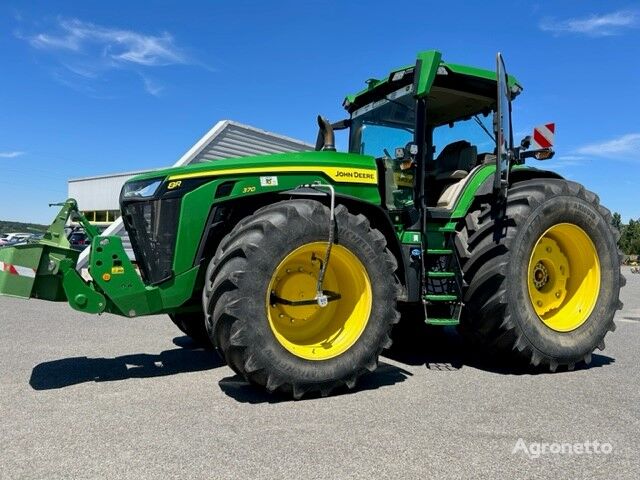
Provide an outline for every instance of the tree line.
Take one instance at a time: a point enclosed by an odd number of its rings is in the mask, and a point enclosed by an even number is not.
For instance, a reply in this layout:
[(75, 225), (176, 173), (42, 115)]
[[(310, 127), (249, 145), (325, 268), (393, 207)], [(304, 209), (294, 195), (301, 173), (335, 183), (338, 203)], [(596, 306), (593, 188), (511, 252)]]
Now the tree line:
[(11, 233), (15, 232), (24, 233), (42, 233), (46, 231), (48, 227), (45, 225), (19, 222), (15, 221), (6, 221), (0, 220), (0, 233)]
[(622, 224), (621, 216), (619, 213), (615, 212), (612, 217), (612, 225), (619, 230), (621, 235), (618, 244), (623, 253), (629, 255), (640, 255), (640, 219), (636, 220), (630, 219), (628, 224)]

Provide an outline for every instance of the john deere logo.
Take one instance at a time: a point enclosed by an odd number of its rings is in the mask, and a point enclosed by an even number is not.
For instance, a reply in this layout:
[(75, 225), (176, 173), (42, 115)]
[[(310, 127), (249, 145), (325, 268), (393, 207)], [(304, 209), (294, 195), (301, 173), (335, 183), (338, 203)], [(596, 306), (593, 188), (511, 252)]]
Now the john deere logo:
[(375, 180), (374, 173), (365, 173), (354, 171), (347, 171), (337, 170), (336, 173), (336, 177), (341, 178), (349, 178), (369, 180)]

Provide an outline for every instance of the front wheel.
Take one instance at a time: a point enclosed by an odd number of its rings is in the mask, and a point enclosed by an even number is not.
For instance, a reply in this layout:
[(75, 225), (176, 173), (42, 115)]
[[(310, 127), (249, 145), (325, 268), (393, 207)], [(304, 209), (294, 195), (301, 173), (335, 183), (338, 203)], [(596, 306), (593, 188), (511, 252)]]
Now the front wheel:
[(394, 275), (397, 264), (380, 232), (371, 228), (365, 217), (350, 214), (344, 206), (336, 207), (336, 243), (332, 248), (323, 286), (324, 292), (331, 292), (329, 303), (323, 307), (315, 302), (317, 278), (325, 255), (330, 221), (328, 208), (314, 200), (291, 200), (264, 207), (238, 224), (221, 243), (209, 267), (203, 300), (211, 339), (229, 366), (246, 379), (271, 391), (281, 391), (299, 398), (309, 391), (326, 395), (341, 384), (352, 388), (361, 374), (376, 369), (379, 353), (390, 346), (389, 330), (399, 317), (395, 307), (399, 284)]
[(572, 368), (580, 361), (590, 362), (594, 348), (604, 349), (604, 336), (614, 328), (613, 318), (616, 310), (622, 307), (618, 292), (625, 282), (620, 272), (620, 258), (616, 244), (617, 232), (611, 227), (609, 211), (599, 205), (597, 196), (576, 183), (553, 179), (536, 179), (518, 183), (510, 188), (505, 210), (488, 205), (469, 213), (457, 241), (465, 280), (468, 285), (464, 294), (465, 309), (461, 324), (462, 333), (486, 351), (498, 353), (536, 365), (542, 365), (554, 371), (560, 366)]
[(191, 312), (187, 313), (173, 313), (168, 315), (172, 321), (179, 329), (181, 331), (191, 338), (200, 346), (206, 348), (211, 349), (212, 345), (206, 329), (204, 316), (202, 312)]

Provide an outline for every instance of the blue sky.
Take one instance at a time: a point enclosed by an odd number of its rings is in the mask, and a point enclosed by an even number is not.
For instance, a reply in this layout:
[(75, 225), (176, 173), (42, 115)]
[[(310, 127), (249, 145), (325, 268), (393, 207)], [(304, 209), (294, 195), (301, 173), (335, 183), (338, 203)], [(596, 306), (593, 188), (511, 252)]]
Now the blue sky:
[(606, 206), (621, 213), (624, 219), (640, 217), (640, 4), (636, 2), (559, 0), (546, 2), (376, 1), (200, 1), (177, 2), (86, 1), (80, 2), (3, 2), (0, 11), (0, 219), (48, 223), (54, 213), (46, 204), (66, 198), (66, 178), (171, 165), (219, 119), (232, 119), (308, 141), (316, 139), (315, 115), (320, 112), (334, 121), (345, 116), (340, 105), (345, 94), (361, 89), (367, 78), (382, 75), (395, 66), (413, 63), (417, 50), (440, 49), (446, 61), (492, 68), (496, 51), (503, 51), (508, 69), (525, 87), (514, 105), (514, 131), (522, 137), (535, 125), (556, 121), (556, 159), (546, 164), (598, 193)]

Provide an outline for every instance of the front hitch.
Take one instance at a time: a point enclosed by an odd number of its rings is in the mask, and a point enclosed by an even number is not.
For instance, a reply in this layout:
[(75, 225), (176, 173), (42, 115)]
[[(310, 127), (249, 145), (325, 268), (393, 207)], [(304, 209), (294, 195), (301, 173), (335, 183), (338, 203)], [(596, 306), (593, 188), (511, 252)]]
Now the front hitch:
[(104, 296), (83, 279), (75, 269), (79, 253), (71, 248), (65, 233), (65, 227), (69, 217), (82, 224), (90, 238), (97, 236), (97, 231), (78, 210), (77, 203), (74, 199), (70, 199), (59, 205), (62, 207), (45, 233), (42, 239), (15, 246), (0, 248), (0, 295), (4, 295), (25, 298), (33, 298), (51, 301), (68, 301), (73, 308), (90, 313), (99, 313), (105, 310), (107, 302)]

